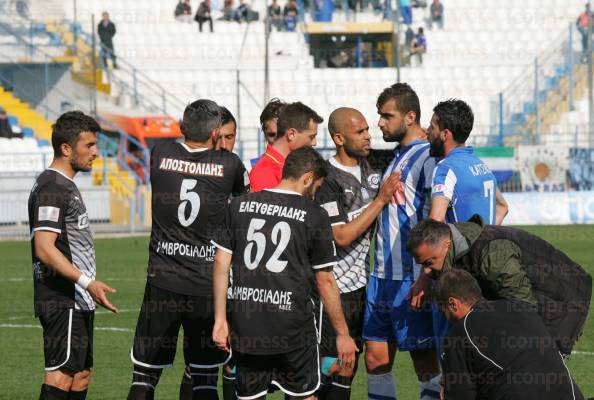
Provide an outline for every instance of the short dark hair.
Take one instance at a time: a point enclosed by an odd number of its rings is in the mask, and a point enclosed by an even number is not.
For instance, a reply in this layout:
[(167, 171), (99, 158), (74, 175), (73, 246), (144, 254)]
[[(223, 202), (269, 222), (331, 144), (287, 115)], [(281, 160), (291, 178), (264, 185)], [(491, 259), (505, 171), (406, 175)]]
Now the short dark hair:
[(235, 118), (232, 114), (227, 108), (223, 106), (219, 106), (220, 111), (221, 115), (221, 125), (225, 125), (231, 122), (237, 127), (237, 123)]
[(102, 131), (96, 120), (80, 111), (70, 111), (61, 115), (52, 126), (52, 135), (51, 140), (55, 158), (56, 157), (62, 157), (61, 145), (66, 143), (73, 147), (76, 145), (82, 132), (91, 132), (96, 133)]
[(483, 298), (481, 289), (477, 281), (470, 273), (465, 270), (459, 269), (453, 269), (447, 272), (442, 273), (436, 285), (434, 292), (435, 298), (439, 305), (444, 306), (447, 304), (450, 297), (456, 298), (466, 304), (473, 304), (482, 299)]
[(403, 115), (413, 111), (416, 115), (415, 121), (420, 124), (421, 112), (419, 99), (415, 91), (406, 83), (396, 83), (384, 89), (378, 98), (376, 105), (378, 110), (389, 100), (394, 99), (395, 101), (397, 110)]
[(305, 146), (293, 151), (287, 156), (282, 173), (282, 179), (297, 179), (307, 172), (314, 172), (314, 180), (326, 177), (328, 172), (327, 169), (327, 163), (319, 153), (309, 146)]
[(410, 232), (407, 244), (407, 249), (409, 252), (414, 254), (417, 248), (424, 243), (431, 246), (439, 243), (450, 236), (450, 230), (448, 224), (431, 219), (426, 219), (415, 225)]
[(471, 107), (463, 101), (458, 99), (450, 99), (439, 103), (433, 108), (433, 110), (437, 119), (437, 123), (441, 131), (442, 130), (448, 129), (453, 135), (455, 141), (459, 143), (465, 143), (469, 136), (473, 128), (474, 116)]
[(260, 124), (262, 125), (266, 121), (276, 118), (278, 118), (279, 114), (281, 108), (287, 104), (285, 102), (277, 98), (272, 98), (266, 105), (263, 110), (260, 116)]
[(188, 139), (199, 142), (204, 142), (208, 140), (213, 130), (221, 126), (221, 114), (219, 106), (214, 101), (205, 99), (201, 99), (195, 101), (187, 106), (184, 112), (181, 128), (183, 134)]
[(283, 137), (288, 129), (293, 128), (299, 131), (303, 131), (307, 129), (311, 120), (318, 124), (323, 122), (323, 118), (320, 116), (312, 109), (306, 105), (300, 102), (296, 102), (285, 105), (281, 108), (277, 123), (277, 138)]

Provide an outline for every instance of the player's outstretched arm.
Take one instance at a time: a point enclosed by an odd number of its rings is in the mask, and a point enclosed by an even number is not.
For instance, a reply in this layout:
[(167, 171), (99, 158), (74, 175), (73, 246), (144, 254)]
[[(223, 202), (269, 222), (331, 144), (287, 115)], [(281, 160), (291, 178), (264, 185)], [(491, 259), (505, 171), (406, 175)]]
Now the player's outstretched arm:
[(377, 218), (384, 206), (390, 202), (395, 192), (398, 188), (400, 183), (401, 172), (397, 171), (389, 176), (382, 185), (377, 196), (361, 214), (353, 220), (345, 224), (335, 225), (332, 229), (335, 242), (339, 247), (347, 247), (355, 240), (361, 236)]
[(337, 334), (337, 345), (339, 364), (348, 367), (354, 366), (355, 353), (359, 350), (353, 340), (349, 335), (349, 332), (341, 305), (339, 292), (332, 271), (318, 271), (316, 274), (316, 282), (322, 302), (329, 317), (333, 327)]
[(429, 218), (440, 222), (444, 222), (448, 208), (451, 200), (444, 196), (433, 196), (431, 200), (431, 209), (429, 214)]
[(229, 279), (229, 274), (232, 256), (230, 252), (224, 250), (219, 247), (215, 254), (213, 272), (213, 285), (214, 307), (215, 321), (212, 334), (213, 340), (218, 347), (229, 352), (229, 331), (226, 316), (226, 308), (227, 294)]
[(57, 248), (54, 244), (59, 235), (55, 232), (39, 230), (35, 232), (35, 252), (37, 256), (43, 263), (52, 267), (54, 271), (72, 282), (78, 283), (81, 287), (85, 288), (96, 302), (105, 308), (113, 312), (117, 312), (117, 308), (108, 301), (106, 293), (114, 293), (117, 291), (100, 281), (87, 277), (68, 260)]
[(497, 187), (496, 192), (496, 223), (497, 225), (501, 225), (504, 219), (508, 213), (509, 211), (508, 203), (507, 203), (500, 190)]

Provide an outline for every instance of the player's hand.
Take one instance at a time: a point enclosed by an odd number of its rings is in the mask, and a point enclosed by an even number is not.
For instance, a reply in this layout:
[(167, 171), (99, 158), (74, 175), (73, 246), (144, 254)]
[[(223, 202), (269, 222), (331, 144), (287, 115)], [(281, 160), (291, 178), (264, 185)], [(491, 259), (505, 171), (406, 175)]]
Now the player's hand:
[(229, 331), (228, 324), (226, 320), (215, 320), (213, 328), (212, 336), (213, 340), (217, 347), (223, 350), (228, 352), (230, 351), (229, 340)]
[(348, 335), (338, 335), (336, 338), (336, 343), (338, 355), (339, 364), (345, 368), (351, 368), (354, 366), (355, 358), (356, 357), (355, 353), (359, 351), (353, 339)]
[(94, 280), (88, 285), (87, 290), (91, 296), (97, 303), (113, 313), (117, 313), (118, 311), (116, 307), (110, 303), (107, 297), (106, 293), (116, 293), (116, 289), (112, 288), (104, 283), (98, 280)]
[(401, 175), (401, 171), (398, 171), (391, 174), (383, 183), (380, 189), (378, 197), (384, 204), (389, 204), (394, 194), (399, 187)]
[(421, 273), (419, 277), (413, 284), (408, 294), (407, 298), (411, 300), (411, 307), (415, 310), (421, 310), (425, 304), (430, 304), (431, 300), (431, 291), (432, 293), (431, 279), (427, 274)]

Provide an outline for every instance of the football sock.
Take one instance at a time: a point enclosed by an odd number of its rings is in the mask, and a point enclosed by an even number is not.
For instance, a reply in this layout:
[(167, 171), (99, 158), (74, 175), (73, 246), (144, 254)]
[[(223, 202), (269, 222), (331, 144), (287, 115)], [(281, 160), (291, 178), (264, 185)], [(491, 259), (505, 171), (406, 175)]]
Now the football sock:
[(218, 378), (218, 368), (197, 368), (190, 365), (190, 373), (192, 380), (193, 399), (198, 400), (218, 400), (217, 386)]
[(351, 391), (351, 383), (352, 377), (348, 377), (337, 375), (333, 375), (331, 385), (325, 397), (326, 400), (349, 400)]
[(235, 369), (234, 367), (229, 373), (226, 370), (224, 366), (222, 377), (223, 375), (223, 380), (222, 384), (223, 388), (223, 400), (237, 400), (236, 393), (236, 388), (235, 384), (236, 380)]
[(162, 372), (162, 369), (149, 369), (134, 365), (133, 379), (127, 399), (130, 400), (153, 400), (155, 388)]
[(179, 400), (192, 400), (193, 394), (193, 390), (192, 380), (189, 371), (189, 366), (186, 366), (183, 374), (181, 383), (180, 385)]
[(69, 392), (67, 392), (59, 388), (45, 384), (42, 384), (40, 393), (39, 400), (68, 400), (69, 396)]
[(396, 386), (392, 372), (388, 372), (388, 373), (376, 375), (372, 374), (368, 374), (368, 400), (396, 400)]
[(86, 389), (82, 391), (71, 391), (70, 390), (68, 399), (71, 400), (85, 400), (87, 395), (87, 389)]
[(441, 379), (442, 375), (440, 374), (433, 378), (428, 381), (419, 381), (420, 393), (420, 400), (439, 400), (440, 396), (441, 386)]

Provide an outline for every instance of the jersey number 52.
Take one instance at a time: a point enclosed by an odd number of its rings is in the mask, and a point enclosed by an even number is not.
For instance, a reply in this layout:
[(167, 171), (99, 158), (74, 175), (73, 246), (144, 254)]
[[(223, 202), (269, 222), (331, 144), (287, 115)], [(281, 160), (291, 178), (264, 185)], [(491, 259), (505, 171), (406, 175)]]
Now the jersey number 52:
[[(260, 232), (266, 223), (265, 219), (253, 218), (250, 222), (246, 238), (248, 242), (245, 248), (244, 255), (244, 262), (247, 268), (252, 270), (258, 267), (264, 255), (267, 244), (267, 239), (264, 233)], [(271, 257), (266, 261), (265, 266), (269, 271), (277, 273), (282, 272), (287, 265), (287, 261), (279, 260), (279, 258), (288, 245), (291, 236), (291, 232), (289, 224), (283, 220), (275, 224), (271, 232), (271, 241), (276, 247)], [(255, 258), (251, 257), (255, 246)]]

